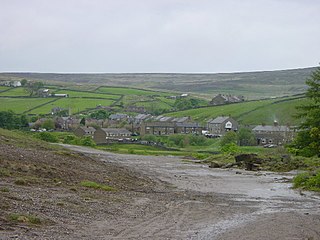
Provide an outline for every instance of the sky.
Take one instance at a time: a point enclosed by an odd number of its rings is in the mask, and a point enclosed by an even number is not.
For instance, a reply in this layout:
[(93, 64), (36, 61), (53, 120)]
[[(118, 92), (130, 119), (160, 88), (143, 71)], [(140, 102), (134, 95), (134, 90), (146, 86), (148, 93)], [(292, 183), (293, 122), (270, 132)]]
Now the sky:
[(160, 73), (164, 72), (195, 73), (241, 72), (252, 71), (289, 69), (318, 66), (320, 61), (320, 0), (156, 0), (0, 0), (0, 72), (22, 72), (97, 73), (137, 73), (141, 72)]

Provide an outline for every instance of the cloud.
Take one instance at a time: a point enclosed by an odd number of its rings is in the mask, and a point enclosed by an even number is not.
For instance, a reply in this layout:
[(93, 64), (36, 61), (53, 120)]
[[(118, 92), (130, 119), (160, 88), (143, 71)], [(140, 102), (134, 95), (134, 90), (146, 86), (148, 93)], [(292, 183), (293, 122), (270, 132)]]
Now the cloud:
[(141, 0), (134, 1), (126, 0), (82, 0), (54, 1), (32, 0), (27, 1), (3, 0), (0, 9), (0, 27), (2, 31), (0, 38), (0, 71), (84, 72), (209, 72), (266, 70), (312, 66), (319, 62), (320, 15), (320, 1), (261, 0), (228, 1), (201, 0), (197, 1), (185, 0), (157, 0), (153, 1)]

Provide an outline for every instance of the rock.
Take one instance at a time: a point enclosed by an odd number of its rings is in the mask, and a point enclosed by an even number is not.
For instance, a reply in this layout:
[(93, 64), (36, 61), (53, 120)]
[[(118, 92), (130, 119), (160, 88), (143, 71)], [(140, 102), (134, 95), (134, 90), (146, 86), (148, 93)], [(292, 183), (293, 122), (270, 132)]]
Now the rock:
[(249, 161), (257, 158), (257, 154), (242, 154), (235, 156), (235, 159), (237, 163), (245, 161)]
[(221, 168), (223, 165), (220, 163), (214, 161), (210, 163), (209, 167), (212, 168)]

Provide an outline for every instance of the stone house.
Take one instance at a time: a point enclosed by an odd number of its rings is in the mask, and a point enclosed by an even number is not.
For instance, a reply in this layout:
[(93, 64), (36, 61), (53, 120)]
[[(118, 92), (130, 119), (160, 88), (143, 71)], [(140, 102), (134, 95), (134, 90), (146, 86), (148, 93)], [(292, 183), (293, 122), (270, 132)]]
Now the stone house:
[(237, 131), (239, 127), (239, 123), (232, 118), (227, 116), (226, 117), (222, 116), (217, 117), (217, 118), (207, 121), (207, 129), (209, 132), (209, 133), (214, 135), (221, 136), (225, 135), (228, 131)]
[(110, 120), (113, 121), (117, 122), (126, 120), (128, 119), (128, 115), (126, 114), (117, 113), (115, 114), (111, 114), (109, 117)]
[(86, 136), (93, 136), (95, 131), (96, 131), (96, 129), (92, 127), (86, 126), (81, 126), (75, 130), (74, 133), (75, 135), (79, 137)]
[(203, 129), (198, 123), (192, 122), (191, 118), (190, 117), (186, 117), (176, 118), (159, 116), (154, 119), (156, 121), (144, 122), (141, 124), (140, 133), (142, 135), (150, 134), (153, 135), (162, 135), (183, 134), (187, 134), (192, 133), (201, 134), (202, 129)]
[(141, 106), (136, 106), (133, 105), (126, 107), (126, 111), (129, 112), (142, 113), (146, 113), (146, 111), (145, 107)]
[(210, 102), (209, 104), (212, 105), (222, 105), (226, 104), (235, 103), (243, 102), (244, 100), (244, 96), (237, 96), (227, 95), (219, 94), (213, 98)]
[(252, 130), (256, 138), (258, 146), (259, 145), (264, 145), (269, 144), (282, 145), (290, 142), (294, 139), (295, 131), (291, 128), (287, 126), (280, 126), (275, 120), (274, 125), (259, 125), (253, 128)]
[(97, 129), (94, 133), (93, 137), (94, 141), (98, 144), (106, 143), (109, 140), (107, 139), (114, 140), (130, 137), (132, 133), (126, 129), (120, 128), (100, 128), (102, 129)]

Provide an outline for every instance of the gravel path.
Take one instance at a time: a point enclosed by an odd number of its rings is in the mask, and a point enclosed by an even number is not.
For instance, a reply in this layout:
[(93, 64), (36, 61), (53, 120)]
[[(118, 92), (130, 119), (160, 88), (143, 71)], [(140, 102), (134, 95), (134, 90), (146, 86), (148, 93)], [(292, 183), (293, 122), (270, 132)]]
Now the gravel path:
[[(244, 239), (248, 240), (252, 239), (320, 239), (320, 195), (309, 193), (302, 193), (292, 190), (287, 180), (292, 178), (292, 174), (281, 175), (273, 173), (261, 173), (232, 170), (211, 169), (203, 165), (188, 162), (176, 157), (125, 155), (115, 154), (78, 146), (63, 145), (65, 147), (98, 159), (102, 161), (112, 163), (129, 168), (153, 180), (168, 185), (162, 191), (146, 194), (143, 198), (137, 197), (132, 203), (134, 210), (129, 208), (124, 215), (111, 219), (93, 221), (88, 225), (77, 232), (75, 237), (88, 239), (94, 235), (94, 239), (224, 239), (237, 240)], [(133, 215), (140, 211), (138, 216)]]

